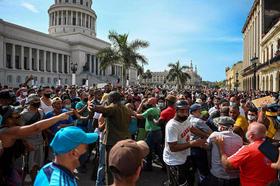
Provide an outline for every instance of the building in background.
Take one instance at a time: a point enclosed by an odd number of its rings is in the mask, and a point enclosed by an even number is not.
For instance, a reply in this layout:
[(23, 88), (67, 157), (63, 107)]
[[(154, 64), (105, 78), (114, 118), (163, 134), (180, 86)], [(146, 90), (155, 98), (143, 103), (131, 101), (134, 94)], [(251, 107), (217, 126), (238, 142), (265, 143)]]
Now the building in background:
[[(96, 37), (96, 14), (92, 8), (92, 0), (55, 0), (55, 3), (48, 9), (49, 19), (49, 34), (43, 33), (0, 20), (0, 84), (12, 87), (18, 87), (18, 85), (25, 82), (28, 77), (33, 76), (35, 85), (48, 85), (52, 86), (58, 84), (67, 85), (72, 85), (72, 74), (74, 69), (76, 79), (74, 83), (80, 86), (111, 82), (114, 83), (118, 79), (122, 80), (122, 66), (118, 64), (111, 66), (104, 70), (100, 70), (100, 62), (96, 55), (99, 50), (106, 47), (110, 47), (110, 44)], [(137, 71), (133, 69), (128, 69), (128, 83), (133, 85), (137, 83)]]
[(234, 90), (232, 89), (239, 90), (243, 88), (243, 78), (240, 73), (242, 72), (243, 67), (243, 63), (244, 62), (240, 61), (236, 63), (231, 67), (233, 68), (226, 67), (226, 88), (230, 89), (228, 90)]
[(280, 59), (279, 55), (280, 41), (280, 0), (255, 0), (244, 26), (242, 30), (243, 36), (243, 50), (243, 61), (244, 61), (242, 73), (243, 79), (243, 88), (246, 90), (254, 89), (258, 89), (264, 91), (273, 91), (275, 92), (280, 90)]
[[(143, 84), (147, 85), (151, 85), (160, 86), (164, 88), (176, 88), (177, 84), (177, 82), (175, 81), (168, 81), (167, 78), (169, 71), (166, 70), (162, 72), (151, 72), (152, 76), (152, 78), (148, 79), (143, 79)], [(195, 87), (200, 87), (201, 85), (202, 79), (199, 74), (198, 76), (197, 66), (195, 66), (195, 70), (194, 71), (193, 66), (192, 61), (191, 61), (187, 71), (184, 72), (187, 73), (190, 75), (191, 79), (187, 80), (186, 84), (185, 82), (185, 86), (186, 88)]]

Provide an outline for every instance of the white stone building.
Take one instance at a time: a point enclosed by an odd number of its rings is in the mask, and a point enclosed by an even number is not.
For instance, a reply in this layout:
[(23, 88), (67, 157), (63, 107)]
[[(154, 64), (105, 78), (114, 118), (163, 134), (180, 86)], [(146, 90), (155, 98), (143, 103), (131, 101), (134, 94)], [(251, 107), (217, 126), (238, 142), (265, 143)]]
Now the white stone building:
[[(12, 87), (18, 87), (19, 83), (24, 83), (26, 79), (32, 75), (36, 85), (57, 85), (58, 83), (71, 85), (72, 81), (72, 65), (77, 63), (76, 84), (80, 86), (88, 83), (88, 85), (109, 82), (114, 83), (118, 78), (122, 79), (122, 67), (117, 64), (109, 67), (105, 70), (100, 70), (100, 61), (96, 57), (97, 52), (101, 49), (106, 47), (110, 47), (110, 44), (100, 39), (96, 38), (96, 21), (97, 17), (95, 13), (91, 8), (92, 4), (92, 0), (55, 0), (55, 4), (50, 7), (48, 11), (49, 15), (49, 34), (42, 33), (34, 30), (0, 20), (0, 84)], [(137, 74), (136, 70), (128, 69), (129, 84), (137, 84)]]
[[(177, 82), (175, 81), (168, 81), (167, 78), (169, 72), (166, 70), (162, 72), (151, 72), (152, 76), (152, 78), (148, 79), (143, 79), (143, 84), (150, 85), (148, 84), (152, 85), (164, 87), (169, 88), (174, 88), (177, 86)], [(201, 86), (202, 79), (201, 78), (198, 74), (197, 70), (197, 66), (195, 66), (195, 70), (193, 70), (193, 65), (191, 61), (189, 68), (185, 73), (188, 73), (191, 77), (191, 79), (187, 80), (186, 84), (185, 82), (185, 87), (197, 87)]]

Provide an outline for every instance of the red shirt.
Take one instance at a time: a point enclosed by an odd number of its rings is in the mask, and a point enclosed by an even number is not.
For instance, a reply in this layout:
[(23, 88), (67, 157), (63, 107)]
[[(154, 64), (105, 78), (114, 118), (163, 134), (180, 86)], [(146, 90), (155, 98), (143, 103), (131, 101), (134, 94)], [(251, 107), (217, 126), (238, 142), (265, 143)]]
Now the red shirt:
[(264, 186), (268, 184), (270, 182), (276, 180), (277, 171), (274, 169), (270, 168), (271, 161), (258, 150), (258, 148), (263, 141), (264, 140), (259, 140), (247, 145), (246, 145), (239, 149), (235, 154), (228, 158), (228, 160), (232, 166), (236, 168), (240, 167), (240, 181), (242, 186)]
[(166, 124), (170, 119), (174, 118), (176, 112), (175, 107), (169, 107), (167, 108), (161, 112), (160, 116), (160, 120), (161, 119), (165, 120)]

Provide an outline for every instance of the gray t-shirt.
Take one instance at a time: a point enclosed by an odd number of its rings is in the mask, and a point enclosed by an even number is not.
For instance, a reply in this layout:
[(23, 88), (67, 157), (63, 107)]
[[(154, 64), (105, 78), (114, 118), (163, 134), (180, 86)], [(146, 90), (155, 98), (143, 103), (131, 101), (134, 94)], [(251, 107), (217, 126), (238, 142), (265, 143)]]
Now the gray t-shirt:
[[(35, 112), (31, 112), (28, 108), (26, 108), (21, 112), (22, 120), (22, 124), (24, 125), (28, 125), (28, 123), (33, 117), (36, 113)], [(33, 145), (42, 145), (43, 143), (43, 139), (41, 131), (40, 133), (32, 135), (33, 136), (29, 136), (26, 138), (28, 142), (29, 142)], [(40, 115), (40, 117), (38, 121), (42, 120), (44, 117), (44, 113), (42, 109), (38, 109), (38, 111)]]
[[(209, 133), (211, 130), (207, 124), (206, 123), (206, 122), (201, 119), (200, 118), (193, 115), (190, 115), (187, 120), (187, 122), (188, 122), (193, 126), (198, 129), (206, 133)], [(204, 138), (199, 136), (198, 136), (192, 133), (191, 134), (191, 140), (194, 140)]]
[(221, 159), (219, 151), (217, 146), (214, 141), (215, 137), (218, 136), (220, 138), (224, 137), (224, 151), (228, 158), (229, 157), (238, 151), (243, 145), (243, 141), (241, 137), (231, 131), (225, 131), (221, 132), (213, 132), (209, 137), (207, 140), (211, 149), (211, 167), (210, 171), (212, 175), (219, 178), (226, 179), (230, 179), (239, 178), (240, 173), (239, 169), (228, 170), (226, 171), (223, 166), (221, 162)]

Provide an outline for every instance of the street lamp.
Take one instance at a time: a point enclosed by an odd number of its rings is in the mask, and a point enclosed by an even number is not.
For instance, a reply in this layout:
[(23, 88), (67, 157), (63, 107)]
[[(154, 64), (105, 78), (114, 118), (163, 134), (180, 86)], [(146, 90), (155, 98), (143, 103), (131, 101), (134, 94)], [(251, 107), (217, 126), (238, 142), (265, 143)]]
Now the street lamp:
[(75, 85), (76, 83), (76, 77), (77, 67), (77, 63), (72, 62), (71, 61), (70, 66), (72, 73), (72, 85)]
[(258, 56), (257, 58), (255, 53), (255, 57), (251, 59), (251, 62), (254, 70), (253, 83), (253, 89), (256, 90), (256, 66), (258, 62), (259, 58), (258, 60)]

